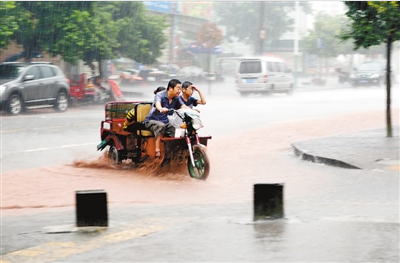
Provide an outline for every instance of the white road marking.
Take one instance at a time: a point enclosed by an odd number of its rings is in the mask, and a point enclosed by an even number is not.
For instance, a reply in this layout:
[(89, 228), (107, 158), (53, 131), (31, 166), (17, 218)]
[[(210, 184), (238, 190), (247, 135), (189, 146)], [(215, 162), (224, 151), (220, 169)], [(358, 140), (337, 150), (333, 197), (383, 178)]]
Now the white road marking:
[(77, 144), (65, 145), (57, 147), (49, 148), (42, 148), (32, 149), (21, 151), (24, 152), (35, 152), (49, 150), (59, 149), (64, 148), (77, 147), (91, 145), (96, 145), (99, 143), (84, 143), (82, 144)]
[(6, 133), (19, 132), (23, 131), (38, 130), (55, 129), (59, 129), (69, 127), (85, 126), (92, 125), (99, 125), (100, 121), (99, 123), (84, 123), (76, 124), (68, 126), (56, 126), (40, 127), (29, 129), (23, 129), (7, 130), (5, 131), (1, 130), (0, 133)]

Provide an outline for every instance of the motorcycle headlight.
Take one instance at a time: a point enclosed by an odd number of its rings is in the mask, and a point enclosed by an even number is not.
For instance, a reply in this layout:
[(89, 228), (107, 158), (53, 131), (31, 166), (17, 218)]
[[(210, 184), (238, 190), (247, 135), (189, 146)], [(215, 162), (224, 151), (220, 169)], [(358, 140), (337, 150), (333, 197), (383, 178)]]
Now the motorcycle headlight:
[(196, 130), (200, 129), (202, 127), (202, 123), (200, 119), (192, 119), (192, 127)]
[(6, 86), (0, 85), (0, 95), (1, 95), (5, 92), (6, 88)]
[(370, 78), (379, 78), (379, 74), (375, 74), (377, 73), (370, 75)]

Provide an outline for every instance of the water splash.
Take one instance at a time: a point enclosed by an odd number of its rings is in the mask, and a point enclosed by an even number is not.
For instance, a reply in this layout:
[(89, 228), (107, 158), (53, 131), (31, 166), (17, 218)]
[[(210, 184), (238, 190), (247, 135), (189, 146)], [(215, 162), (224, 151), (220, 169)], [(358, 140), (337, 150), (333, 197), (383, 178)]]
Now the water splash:
[(115, 166), (109, 164), (108, 157), (108, 152), (104, 152), (104, 154), (95, 160), (75, 160), (71, 165), (75, 167), (81, 168), (98, 169), (107, 169), (116, 171), (123, 170), (131, 170), (147, 177), (155, 177), (164, 179), (169, 180), (184, 180), (189, 178), (187, 170), (187, 153), (184, 151), (176, 153), (172, 158), (167, 159), (163, 158), (149, 158), (140, 163), (135, 163), (130, 160), (126, 160), (122, 161), (121, 165)]

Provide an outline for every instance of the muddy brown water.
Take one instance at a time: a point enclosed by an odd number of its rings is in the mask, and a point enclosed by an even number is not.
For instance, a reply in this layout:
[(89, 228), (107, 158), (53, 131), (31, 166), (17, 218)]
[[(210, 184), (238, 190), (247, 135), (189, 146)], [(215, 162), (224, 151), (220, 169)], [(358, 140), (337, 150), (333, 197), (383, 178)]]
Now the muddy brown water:
[[(209, 203), (251, 202), (251, 184), (261, 182), (289, 182), (289, 186), (299, 184), (310, 184), (303, 188), (319, 188), (310, 181), (317, 168), (318, 174), (324, 171), (319, 164), (306, 164), (292, 154), (291, 143), (306, 140), (352, 132), (385, 127), (384, 111), (374, 111), (360, 112), (287, 122), (277, 123), (258, 129), (249, 129), (245, 131), (216, 136), (209, 140), (207, 152), (211, 163), (211, 171), (207, 181), (200, 181), (190, 178), (185, 165), (169, 171), (160, 171), (157, 167), (157, 161), (135, 168), (128, 164), (118, 169), (109, 166), (105, 154), (100, 152), (97, 159), (85, 159), (78, 155), (73, 163), (3, 173), (1, 180), (2, 185), (1, 208), (3, 214), (38, 208), (59, 208), (75, 206), (75, 190), (105, 189), (110, 205), (124, 205), (137, 203), (146, 204)], [(308, 190), (290, 191), (294, 195), (307, 195)], [(398, 108), (393, 113), (393, 124), (398, 123)], [(329, 180), (320, 176), (318, 180)], [(303, 176), (298, 176), (300, 172)]]

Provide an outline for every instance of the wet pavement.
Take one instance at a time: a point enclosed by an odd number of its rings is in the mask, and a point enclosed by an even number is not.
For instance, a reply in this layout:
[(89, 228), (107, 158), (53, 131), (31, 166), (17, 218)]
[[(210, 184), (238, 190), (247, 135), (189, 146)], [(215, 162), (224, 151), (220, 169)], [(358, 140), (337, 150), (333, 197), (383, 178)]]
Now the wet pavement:
[[(2, 263), (15, 262), (399, 262), (399, 235), (398, 200), (376, 200), (371, 197), (359, 201), (351, 200), (344, 206), (341, 202), (318, 200), (296, 200), (290, 199), (285, 202), (285, 216), (281, 219), (253, 221), (253, 206), (249, 203), (215, 204), (190, 204), (168, 205), (141, 204), (122, 207), (115, 206), (109, 209), (109, 227), (105, 228), (98, 227), (80, 228), (75, 227), (73, 211), (53, 211), (37, 209), (27, 217), (21, 215), (3, 217)], [(306, 160), (342, 167), (366, 170), (366, 180), (372, 176), (367, 171), (373, 172), (379, 170), (387, 171), (394, 182), (398, 183), (399, 159), (399, 126), (393, 126), (393, 138), (385, 138), (385, 129), (379, 129), (292, 143), (293, 150)], [(374, 216), (363, 215), (367, 207)], [(383, 215), (389, 210), (393, 210), (391, 216)]]
[[(65, 218), (71, 217), (71, 213), (66, 212), (46, 213), (29, 216), (29, 226), (23, 223), (19, 227), (19, 234), (10, 239), (3, 239), (6, 249), (12, 246), (12, 251), (2, 256), (2, 263), (15, 262), (399, 262), (399, 222), (375, 221), (368, 218), (352, 216), (337, 216), (305, 219), (297, 217), (296, 209), (308, 209), (308, 213), (312, 213), (321, 206), (314, 203), (301, 204), (288, 202), (288, 215), (281, 219), (252, 221), (251, 206), (244, 204), (153, 206), (147, 207), (113, 208), (109, 211), (111, 219), (108, 228), (82, 228), (78, 229), (71, 224), (63, 225), (53, 225), (57, 222), (65, 223)], [(4, 224), (19, 225), (11, 218), (6, 218)], [(322, 209), (321, 213), (328, 214), (326, 209)], [(369, 207), (375, 209), (378, 205)]]
[[(184, 198), (188, 195), (179, 195), (181, 187), (198, 194), (197, 199), (208, 195), (213, 196), (214, 202), (201, 203), (193, 197), (192, 203), (160, 204), (150, 200), (150, 195), (123, 204), (114, 201), (108, 204), (109, 227), (76, 228), (74, 208), (63, 203), (64, 207), (43, 207), (37, 204), (34, 208), (3, 212), (1, 220), (1, 263), (16, 262), (400, 262), (399, 195), (399, 126), (393, 126), (393, 138), (386, 138), (386, 130), (383, 128), (304, 141), (296, 141), (278, 146), (279, 150), (259, 162), (260, 166), (267, 163), (267, 168), (242, 167), (238, 159), (236, 169), (242, 173), (265, 174), (255, 177), (258, 183), (270, 180), (285, 181), (284, 217), (279, 219), (253, 221), (253, 206), (250, 191), (254, 179), (243, 177), (224, 177), (218, 181), (210, 181), (193, 184), (189, 181), (178, 182), (149, 180), (149, 184), (139, 184), (126, 175), (126, 180), (114, 180), (118, 191), (123, 191), (122, 183), (131, 186), (131, 193), (140, 191), (138, 187), (148, 188), (153, 194), (163, 196), (157, 185), (168, 184), (168, 191)], [(309, 169), (294, 172), (283, 165), (277, 170), (270, 169), (275, 161), (273, 154), (286, 156), (296, 169), (301, 166)], [(242, 192), (239, 188), (232, 188), (238, 198), (232, 200), (218, 199), (215, 195), (215, 188), (219, 188), (219, 196), (227, 195), (222, 186), (241, 183)], [(291, 137), (263, 132), (276, 141), (290, 141)], [(100, 181), (106, 176), (93, 169), (88, 176)], [(291, 130), (299, 133), (300, 126), (280, 130), (279, 134)], [(110, 198), (113, 190), (112, 185), (107, 185)], [(48, 179), (50, 183), (57, 183), (55, 175), (53, 181)], [(294, 158), (294, 152), (303, 159)], [(266, 140), (269, 147), (274, 143)], [(267, 154), (272, 149), (265, 147)], [(291, 153), (285, 151), (292, 146)], [(258, 154), (250, 157), (261, 158)], [(229, 170), (219, 170), (229, 174)], [(79, 188), (87, 187), (80, 183)], [(28, 199), (33, 197), (25, 193)]]
[(346, 168), (359, 169), (389, 169), (395, 171), (400, 171), (399, 140), (399, 126), (392, 126), (393, 137), (386, 137), (386, 129), (378, 129), (329, 137), (321, 138), (313, 140), (297, 142), (291, 143), (296, 154), (306, 160), (318, 163), (324, 163), (330, 165)]

